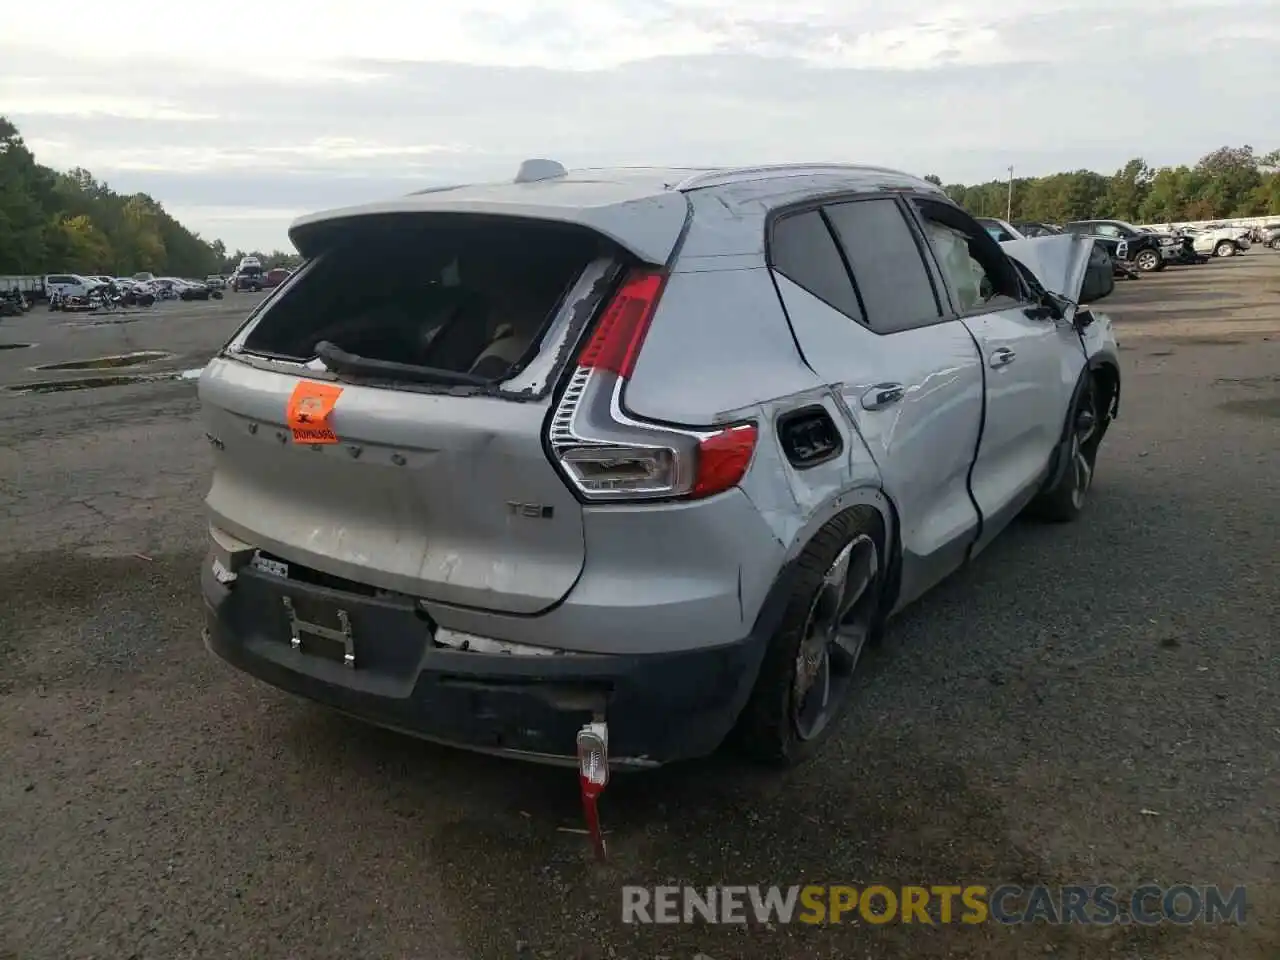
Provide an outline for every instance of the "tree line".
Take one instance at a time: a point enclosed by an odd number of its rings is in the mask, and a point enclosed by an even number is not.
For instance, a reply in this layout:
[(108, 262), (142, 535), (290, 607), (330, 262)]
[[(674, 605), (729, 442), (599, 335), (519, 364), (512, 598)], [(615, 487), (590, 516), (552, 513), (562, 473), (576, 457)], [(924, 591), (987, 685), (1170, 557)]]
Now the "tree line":
[[(145, 194), (121, 195), (80, 167), (61, 173), (38, 163), (14, 124), (0, 115), (0, 274), (42, 274), (61, 271), (118, 276), (145, 270), (159, 275), (200, 276), (233, 271), (243, 256), (256, 255), (266, 269), (297, 266), (300, 258), (293, 251), (227, 251), (221, 240), (206, 241), (170, 216), (157, 201)], [(1249, 145), (1216, 149), (1192, 165), (1153, 168), (1137, 157), (1109, 176), (1085, 170), (1012, 180), (1012, 219), (1059, 223), (1101, 217), (1155, 223), (1280, 214), (1280, 149), (1261, 156)], [(975, 216), (1004, 216), (1009, 205), (1009, 181), (999, 179), (976, 185), (949, 184), (930, 174), (928, 178)]]
[(161, 275), (203, 276), (218, 267), (223, 252), (182, 225), (164, 210), (161, 204), (144, 193), (122, 196), (81, 168), (62, 173), (38, 163), (14, 124), (0, 115), (0, 274), (39, 274), (66, 271), (84, 274), (125, 275), (144, 270)]
[[(1260, 156), (1252, 146), (1223, 147), (1203, 156), (1196, 164), (1153, 168), (1140, 157), (1131, 160), (1109, 177), (1086, 169), (1038, 177), (1012, 179), (1012, 219), (1056, 223), (1098, 218), (1119, 219), (1141, 224), (1212, 220), (1239, 217), (1280, 215), (1280, 149)], [(979, 185), (945, 184), (934, 174), (926, 178), (943, 188), (950, 198), (976, 216), (1004, 217), (1011, 204), (1009, 180), (993, 180)]]

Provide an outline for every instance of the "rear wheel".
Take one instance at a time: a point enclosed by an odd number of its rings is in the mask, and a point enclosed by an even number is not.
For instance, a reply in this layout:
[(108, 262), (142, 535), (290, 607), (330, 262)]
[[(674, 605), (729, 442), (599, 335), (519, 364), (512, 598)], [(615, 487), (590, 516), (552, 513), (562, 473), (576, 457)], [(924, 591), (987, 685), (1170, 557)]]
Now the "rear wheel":
[(1236, 251), (1236, 246), (1232, 241), (1224, 240), (1217, 244), (1214, 251), (1216, 256), (1222, 258), (1230, 257), (1234, 255)]
[(770, 641), (754, 690), (735, 731), (741, 747), (756, 759), (786, 766), (808, 758), (831, 732), (848, 704), (855, 670), (863, 650), (879, 622), (882, 579), (883, 522), (871, 508), (854, 508), (833, 519), (812, 539), (799, 559), (796, 581), (780, 627)]
[(1135, 265), (1140, 271), (1147, 272), (1153, 272), (1164, 268), (1164, 261), (1159, 251), (1152, 249), (1147, 249), (1139, 252), (1135, 258)]

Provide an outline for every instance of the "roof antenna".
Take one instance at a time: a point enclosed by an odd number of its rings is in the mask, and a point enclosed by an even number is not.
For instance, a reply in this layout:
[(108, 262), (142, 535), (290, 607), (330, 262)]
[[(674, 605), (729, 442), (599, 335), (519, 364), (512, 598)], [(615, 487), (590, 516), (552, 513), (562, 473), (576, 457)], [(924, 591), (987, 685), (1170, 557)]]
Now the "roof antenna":
[(567, 171), (564, 166), (553, 160), (536, 158), (523, 161), (515, 178), (514, 183), (527, 183), (559, 178), (567, 176)]

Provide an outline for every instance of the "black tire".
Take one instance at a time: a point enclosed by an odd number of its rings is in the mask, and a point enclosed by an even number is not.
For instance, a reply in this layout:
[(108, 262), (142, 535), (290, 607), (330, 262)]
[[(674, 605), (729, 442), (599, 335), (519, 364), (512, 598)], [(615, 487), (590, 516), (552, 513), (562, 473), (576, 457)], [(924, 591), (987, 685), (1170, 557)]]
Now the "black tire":
[[(740, 717), (733, 736), (737, 746), (753, 760), (783, 766), (797, 764), (813, 755), (835, 728), (850, 700), (852, 682), (860, 656), (880, 625), (885, 566), (884, 525), (881, 516), (871, 507), (855, 507), (830, 520), (811, 540), (798, 559), (791, 593), (780, 625), (769, 642), (752, 694)], [(834, 609), (857, 594), (843, 619), (846, 629), (827, 633), (826, 652), (820, 664), (809, 655), (821, 630), (814, 629), (824, 615), (828, 624)], [(823, 681), (821, 716), (811, 725), (802, 720), (819, 680)], [(828, 576), (849, 548), (844, 584), (833, 589)], [(815, 671), (806, 682), (801, 672)]]
[(1214, 247), (1214, 254), (1216, 257), (1223, 258), (1234, 256), (1237, 251), (1235, 243), (1229, 240), (1222, 240)]
[(1102, 398), (1102, 391), (1096, 377), (1090, 376), (1072, 412), (1071, 444), (1068, 449), (1068, 464), (1055, 486), (1041, 493), (1032, 506), (1032, 513), (1041, 520), (1053, 523), (1065, 523), (1075, 521), (1084, 510), (1093, 480), (1098, 451), (1107, 426), (1106, 420), (1098, 405)]
[(1147, 248), (1138, 252), (1134, 258), (1134, 265), (1140, 271), (1145, 273), (1156, 272), (1165, 269), (1165, 261), (1158, 249)]

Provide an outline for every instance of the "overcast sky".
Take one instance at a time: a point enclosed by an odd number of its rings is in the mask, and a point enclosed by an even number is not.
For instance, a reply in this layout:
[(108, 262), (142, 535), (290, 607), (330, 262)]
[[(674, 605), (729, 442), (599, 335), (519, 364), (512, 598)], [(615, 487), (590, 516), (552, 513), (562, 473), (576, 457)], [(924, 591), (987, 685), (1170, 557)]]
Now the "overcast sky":
[(62, 0), (55, 17), (6, 17), (0, 32), (0, 111), (14, 119), (41, 161), (59, 167), (83, 166), (121, 191), (146, 191), (206, 238), (220, 237), (231, 247), (286, 247), (288, 222), (298, 213), (396, 195), (433, 184), (511, 176), (524, 157), (547, 156), (574, 165), (697, 165), (799, 160), (844, 160), (879, 164), (969, 182), (1005, 176), (1009, 164), (1026, 176), (1085, 166), (1109, 172), (1137, 154), (1156, 164), (1190, 162), (1219, 145), (1251, 143), (1261, 151), (1280, 147), (1280, 0), (954, 0), (457, 0), (448, 4), (402, 0), (229, 2), (198, 8), (165, 0)]

